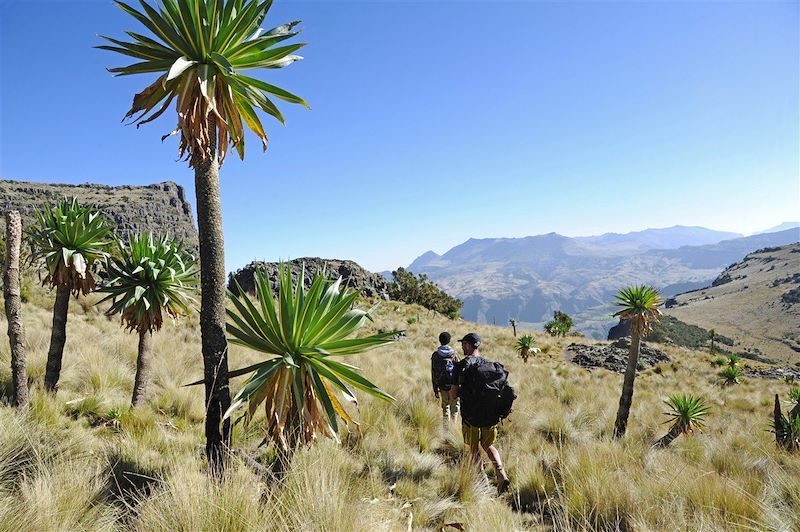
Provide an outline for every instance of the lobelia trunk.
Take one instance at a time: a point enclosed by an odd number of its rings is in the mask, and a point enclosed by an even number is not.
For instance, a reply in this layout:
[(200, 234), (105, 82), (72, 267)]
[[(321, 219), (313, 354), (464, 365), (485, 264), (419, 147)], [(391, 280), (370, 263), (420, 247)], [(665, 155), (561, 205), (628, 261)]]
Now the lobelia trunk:
[(53, 315), (51, 337), (46, 366), (45, 381), (45, 390), (52, 394), (56, 394), (58, 389), (58, 384), (62, 363), (63, 352), (66, 340), (66, 327), (69, 303), (70, 291), (69, 285), (64, 285), (56, 287), (56, 296), (53, 311)]
[(216, 154), (215, 116), (211, 115), (209, 119), (211, 138), (209, 149), (211, 156), (209, 162), (198, 162), (194, 166), (200, 252), (201, 302), (200, 320), (205, 389), (206, 415), (205, 431), (206, 439), (206, 452), (210, 468), (215, 475), (220, 476), (224, 473), (225, 457), (230, 441), (230, 420), (222, 421), (222, 416), (230, 405), (227, 352), (227, 342), (225, 332), (226, 281), (224, 259), (224, 248), (219, 181), (219, 166)]
[(152, 353), (152, 332), (144, 328), (139, 334), (137, 366), (131, 404), (132, 408), (140, 406), (144, 401), (146, 393), (146, 387), (150, 380)]
[(667, 434), (665, 435), (656, 442), (655, 447), (666, 447), (672, 443), (679, 435), (683, 433), (682, 426), (678, 423), (674, 423), (671, 427)]
[(629, 356), (624, 378), (622, 393), (620, 398), (618, 410), (615, 422), (614, 433), (614, 439), (622, 438), (626, 432), (628, 419), (632, 402), (633, 393), (640, 348), (640, 339), (639, 335), (632, 334)]
[(20, 408), (26, 408), (28, 401), (28, 387), (26, 365), (26, 349), (25, 332), (21, 314), (20, 267), (19, 269), (21, 239), (22, 229), (19, 211), (7, 211), (6, 216), (6, 268), (3, 279), (4, 287), (5, 310), (8, 323), (8, 331), (11, 353), (11, 364), (15, 403)]

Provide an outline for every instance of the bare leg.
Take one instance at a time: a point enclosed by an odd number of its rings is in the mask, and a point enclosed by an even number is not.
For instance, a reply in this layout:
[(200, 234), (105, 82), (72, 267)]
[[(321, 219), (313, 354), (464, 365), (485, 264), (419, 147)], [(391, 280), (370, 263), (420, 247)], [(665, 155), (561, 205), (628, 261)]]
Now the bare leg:
[(507, 489), (510, 482), (503, 466), (499, 451), (493, 444), (483, 447), (492, 462), (495, 469), (495, 473), (498, 480), (498, 489), (499, 493), (503, 493)]
[(445, 430), (452, 415), (451, 413), (450, 394), (449, 390), (440, 390), (440, 398), (442, 410), (443, 420), (443, 426)]

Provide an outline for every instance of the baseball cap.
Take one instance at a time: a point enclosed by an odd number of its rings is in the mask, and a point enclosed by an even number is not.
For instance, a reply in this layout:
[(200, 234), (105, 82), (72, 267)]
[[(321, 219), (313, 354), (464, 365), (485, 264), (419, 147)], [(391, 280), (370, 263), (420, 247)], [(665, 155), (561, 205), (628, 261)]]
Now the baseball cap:
[(478, 334), (474, 333), (469, 333), (459, 340), (459, 342), (466, 342), (476, 347), (480, 347), (481, 340)]

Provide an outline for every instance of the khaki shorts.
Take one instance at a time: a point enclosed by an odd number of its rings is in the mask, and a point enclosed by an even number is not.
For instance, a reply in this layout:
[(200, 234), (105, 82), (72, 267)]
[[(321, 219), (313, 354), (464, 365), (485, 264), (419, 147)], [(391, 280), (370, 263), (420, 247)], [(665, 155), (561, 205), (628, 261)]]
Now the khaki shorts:
[(479, 444), (483, 447), (487, 447), (491, 445), (496, 441), (498, 433), (498, 426), (496, 425), (489, 427), (474, 427), (466, 423), (462, 423), (462, 432), (465, 444), (471, 448), (469, 449), (477, 449)]

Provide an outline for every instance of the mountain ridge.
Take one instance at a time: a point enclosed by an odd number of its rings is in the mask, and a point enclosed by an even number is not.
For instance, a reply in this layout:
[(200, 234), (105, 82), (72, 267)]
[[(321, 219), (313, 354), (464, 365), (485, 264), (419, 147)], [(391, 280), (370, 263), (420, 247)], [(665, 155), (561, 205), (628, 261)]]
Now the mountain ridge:
[[(554, 310), (561, 310), (575, 316), (578, 329), (595, 337), (603, 337), (612, 324), (610, 303), (617, 288), (634, 283), (647, 283), (664, 290), (668, 296), (707, 285), (729, 264), (760, 248), (788, 244), (800, 240), (800, 229), (790, 229), (785, 231), (724, 240), (730, 233), (716, 232), (720, 241), (699, 246), (683, 245), (669, 249), (641, 249), (642, 243), (635, 240), (607, 245), (599, 245), (554, 233), (514, 239), (470, 239), (439, 256), (431, 251), (423, 255), (425, 260), (413, 262), (408, 269), (415, 273), (424, 273), (448, 293), (463, 300), (465, 304), (462, 313), (465, 319), (485, 323), (504, 323), (512, 317), (531, 326), (539, 326), (551, 317)], [(685, 233), (685, 228), (678, 226), (677, 233)], [(681, 243), (672, 239), (673, 246)]]

